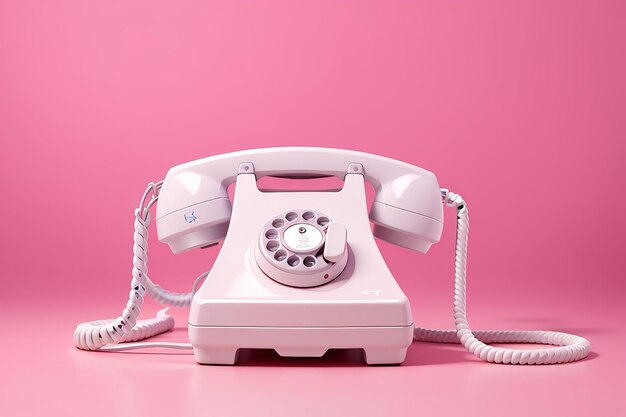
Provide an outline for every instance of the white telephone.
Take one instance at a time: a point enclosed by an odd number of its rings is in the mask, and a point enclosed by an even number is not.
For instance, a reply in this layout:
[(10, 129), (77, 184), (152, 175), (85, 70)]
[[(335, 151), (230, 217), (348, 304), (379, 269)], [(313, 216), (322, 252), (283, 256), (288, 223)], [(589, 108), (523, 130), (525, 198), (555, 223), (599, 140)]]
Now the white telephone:
[[(330, 348), (362, 348), (367, 364), (397, 364), (403, 362), (412, 340), (461, 344), (478, 357), (489, 362), (512, 364), (545, 364), (569, 362), (586, 358), (591, 344), (582, 337), (558, 332), (536, 331), (472, 331), (467, 322), (465, 304), (465, 270), (468, 233), (468, 208), (461, 196), (440, 188), (433, 173), (403, 162), (366, 153), (337, 149), (306, 147), (284, 147), (235, 152), (193, 161), (170, 169), (164, 181), (149, 185), (135, 213), (134, 254), (130, 299), (118, 319), (79, 324), (73, 336), (77, 347), (86, 350), (117, 350), (159, 346), (194, 350), (196, 360), (202, 364), (235, 364), (240, 348), (273, 348), (282, 356), (321, 356)], [(455, 265), (454, 331), (434, 330), (414, 327), (409, 302), (388, 269), (376, 245), (374, 237), (424, 253), (441, 238), (444, 204), (457, 210), (457, 235)], [(225, 241), (212, 270), (197, 279), (190, 293), (176, 294), (159, 287), (147, 276), (147, 244), (150, 209), (157, 202), (156, 219), (159, 241), (167, 243), (175, 254)], [(174, 326), (174, 319), (163, 310), (153, 319), (137, 321), (145, 293), (165, 304), (191, 307), (189, 322), (190, 343), (132, 343), (169, 330)], [(258, 189), (257, 179), (266, 176), (301, 178), (334, 176), (345, 181), (342, 190), (265, 192)], [(491, 346), (487, 343), (550, 343), (559, 347), (525, 351)], [(376, 197), (368, 216), (365, 194), (366, 180), (375, 187)], [(235, 181), (236, 185), (233, 207), (226, 188)]]

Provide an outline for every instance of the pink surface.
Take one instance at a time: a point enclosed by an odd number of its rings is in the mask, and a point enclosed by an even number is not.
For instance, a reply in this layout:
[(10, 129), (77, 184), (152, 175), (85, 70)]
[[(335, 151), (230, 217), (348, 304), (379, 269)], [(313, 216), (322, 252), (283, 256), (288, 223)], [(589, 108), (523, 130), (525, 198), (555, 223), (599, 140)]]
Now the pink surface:
[[(336, 2), (248, 2), (76, 1), (56, 2), (4, 1), (0, 3), (0, 165), (2, 176), (1, 312), (3, 333), (0, 387), (0, 415), (373, 415), (410, 414), (615, 416), (625, 414), (624, 300), (623, 236), (626, 231), (623, 159), (626, 149), (626, 4), (618, 1)], [(472, 213), (469, 261), (469, 315), (474, 328), (549, 329), (575, 332), (592, 340), (592, 354), (581, 363), (544, 367), (515, 367), (484, 364), (457, 347), (413, 343), (406, 363), (399, 367), (365, 367), (356, 352), (332, 352), (322, 359), (282, 359), (270, 352), (245, 352), (237, 367), (201, 367), (187, 354), (79, 352), (72, 347), (72, 333), (77, 322), (118, 315), (127, 295), (131, 264), (132, 212), (147, 182), (161, 179), (170, 166), (208, 155), (246, 148), (281, 145), (346, 147), (401, 159), (436, 172), (442, 185), (465, 195)], [(412, 303), (416, 324), (451, 328), (454, 216), (447, 210), (443, 240), (425, 256), (380, 242), (381, 251)], [(195, 276), (212, 264), (217, 248), (175, 256), (152, 234), (150, 274), (166, 288), (188, 291)], [(161, 339), (186, 341), (186, 310), (175, 311), (179, 328)], [(158, 307), (147, 302), (145, 316), (153, 314)]]

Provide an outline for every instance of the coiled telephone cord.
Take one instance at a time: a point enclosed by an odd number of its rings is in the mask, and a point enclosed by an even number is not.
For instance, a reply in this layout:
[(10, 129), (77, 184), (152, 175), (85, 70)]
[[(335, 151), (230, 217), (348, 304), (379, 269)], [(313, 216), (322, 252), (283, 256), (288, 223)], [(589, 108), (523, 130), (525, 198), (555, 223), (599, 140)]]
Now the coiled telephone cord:
[[(469, 216), (467, 206), (461, 196), (442, 189), (444, 204), (457, 209), (457, 226), (455, 256), (455, 280), (454, 317), (456, 330), (437, 330), (415, 327), (414, 340), (439, 343), (461, 343), (466, 349), (479, 358), (488, 362), (508, 364), (551, 364), (578, 361), (589, 354), (590, 342), (584, 338), (566, 333), (547, 331), (502, 331), (486, 330), (472, 331), (469, 326), (466, 313), (466, 260), (469, 229)], [(198, 277), (190, 293), (175, 293), (168, 291), (153, 283), (147, 274), (148, 227), (150, 223), (149, 209), (157, 201), (162, 182), (148, 185), (139, 206), (135, 211), (132, 279), (128, 302), (121, 315), (117, 319), (96, 321), (79, 324), (74, 333), (74, 340), (77, 348), (85, 350), (126, 350), (153, 347), (160, 347), (180, 349), (191, 349), (191, 344), (158, 342), (128, 343), (145, 339), (173, 329), (175, 323), (173, 317), (167, 314), (167, 309), (160, 310), (156, 317), (148, 320), (137, 320), (146, 292), (161, 303), (177, 306), (189, 306), (200, 281), (207, 276), (208, 271)], [(551, 344), (559, 347), (533, 350), (522, 350), (491, 346), (487, 343), (528, 343)], [(146, 204), (148, 196), (151, 200)]]
[(155, 317), (147, 320), (137, 320), (146, 292), (161, 303), (176, 306), (189, 306), (197, 285), (208, 273), (203, 274), (197, 278), (191, 293), (177, 293), (168, 291), (153, 283), (148, 276), (147, 258), (148, 244), (148, 227), (150, 223), (150, 208), (157, 202), (162, 182), (149, 184), (135, 213), (133, 242), (133, 263), (131, 287), (127, 304), (121, 315), (114, 320), (101, 320), (83, 323), (78, 325), (74, 333), (74, 341), (77, 348), (85, 350), (124, 350), (148, 347), (162, 347), (184, 349), (192, 349), (190, 344), (156, 342), (132, 344), (123, 342), (136, 342), (171, 330), (175, 324), (174, 318), (167, 314), (167, 308), (159, 311)]
[[(488, 330), (472, 331), (469, 326), (466, 313), (466, 260), (469, 229), (469, 216), (467, 206), (461, 196), (444, 189), (442, 193), (445, 205), (457, 209), (457, 226), (455, 256), (455, 278), (454, 317), (456, 330), (434, 330), (418, 327), (414, 328), (414, 339), (419, 341), (441, 343), (460, 343), (469, 351), (477, 357), (488, 362), (507, 364), (550, 364), (572, 362), (585, 358), (589, 354), (590, 345), (589, 341), (581, 337), (565, 333), (549, 331), (506, 331)], [(491, 346), (487, 343), (534, 343), (555, 345), (559, 347), (532, 350), (514, 349)]]

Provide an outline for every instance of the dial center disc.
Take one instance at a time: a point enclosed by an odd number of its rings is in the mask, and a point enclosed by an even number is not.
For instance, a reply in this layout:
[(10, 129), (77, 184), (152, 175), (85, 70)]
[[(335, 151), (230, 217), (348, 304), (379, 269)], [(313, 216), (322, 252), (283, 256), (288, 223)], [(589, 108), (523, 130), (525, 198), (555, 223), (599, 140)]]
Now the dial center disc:
[(283, 241), (289, 250), (300, 253), (316, 251), (321, 246), (324, 237), (321, 231), (316, 227), (310, 224), (304, 223), (299, 223), (291, 226), (286, 229), (283, 234)]

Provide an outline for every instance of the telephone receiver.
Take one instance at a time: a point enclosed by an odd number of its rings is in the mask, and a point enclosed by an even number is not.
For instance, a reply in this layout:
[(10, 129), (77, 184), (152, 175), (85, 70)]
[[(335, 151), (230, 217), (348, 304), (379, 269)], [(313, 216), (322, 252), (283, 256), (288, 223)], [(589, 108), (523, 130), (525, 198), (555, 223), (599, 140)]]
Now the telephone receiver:
[[(374, 235), (388, 242), (426, 253), (432, 244), (439, 241), (443, 226), (443, 210), (441, 202), (441, 193), (435, 176), (430, 172), (403, 162), (370, 154), (339, 149), (283, 147), (230, 153), (187, 163), (171, 169), (167, 176), (160, 193), (156, 216), (159, 240), (168, 244), (174, 253), (180, 253), (219, 242), (226, 237), (232, 209), (227, 189), (237, 178), (238, 174), (254, 171), (256, 178), (270, 176), (288, 178), (309, 178), (333, 176), (343, 180), (347, 173), (356, 173), (372, 184), (376, 192), (376, 197), (370, 212), (370, 218), (374, 225)], [(192, 221), (182, 222), (177, 213), (187, 214)]]
[[(543, 331), (472, 331), (467, 320), (465, 293), (469, 211), (461, 195), (440, 188), (434, 173), (404, 162), (372, 154), (341, 149), (306, 147), (284, 147), (247, 150), (204, 158), (171, 168), (163, 181), (149, 184), (135, 213), (133, 273), (129, 301), (118, 319), (81, 323), (74, 332), (75, 345), (82, 350), (122, 350), (155, 347), (191, 349), (200, 364), (235, 364), (241, 348), (271, 348), (283, 356), (321, 357), (330, 349), (361, 348), (367, 364), (401, 364), (412, 341), (460, 343), (476, 356), (488, 362), (511, 364), (547, 364), (577, 361), (589, 355), (590, 343), (584, 338), (566, 333)], [(440, 240), (443, 227), (443, 205), (456, 209), (457, 218), (454, 313), (455, 330), (435, 330), (414, 326), (409, 301), (384, 263), (374, 237), (423, 253)], [(212, 269), (197, 278), (190, 293), (175, 293), (162, 288), (148, 277), (146, 259), (150, 210), (155, 204), (158, 240), (168, 244), (174, 254), (224, 243)], [(174, 326), (174, 319), (163, 309), (153, 319), (137, 320), (145, 293), (170, 306), (190, 306), (189, 343), (135, 342), (168, 331)], [(344, 181), (341, 190), (307, 191), (262, 191), (256, 181), (267, 176), (292, 179), (334, 177)], [(494, 347), (489, 343), (532, 343), (551, 344), (559, 347), (529, 350)], [(376, 195), (369, 211), (365, 198), (365, 182), (372, 184)], [(236, 182), (233, 204), (228, 195), (228, 187)]]

